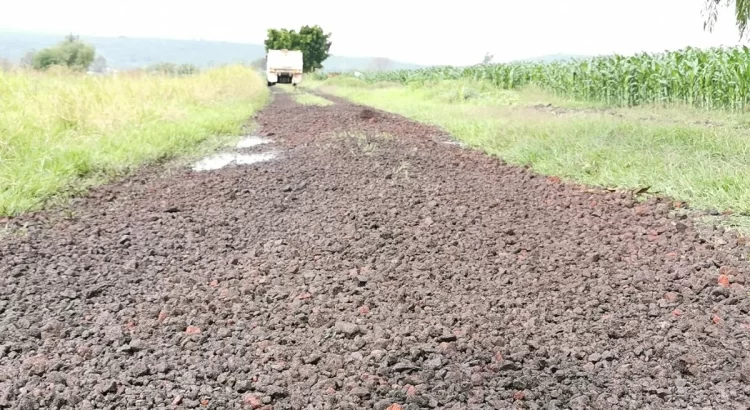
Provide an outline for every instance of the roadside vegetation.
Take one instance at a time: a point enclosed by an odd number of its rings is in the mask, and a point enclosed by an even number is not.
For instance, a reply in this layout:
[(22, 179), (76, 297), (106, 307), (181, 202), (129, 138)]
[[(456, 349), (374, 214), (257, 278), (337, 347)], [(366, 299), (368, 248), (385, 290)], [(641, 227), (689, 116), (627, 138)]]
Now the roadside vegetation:
[(333, 102), (325, 98), (308, 92), (303, 87), (297, 87), (287, 84), (276, 84), (274, 87), (286, 93), (291, 94), (293, 99), (298, 103), (303, 105), (326, 106), (333, 105)]
[(608, 56), (577, 60), (546, 63), (523, 62), (504, 64), (482, 64), (463, 68), (445, 67), (370, 73), (364, 78), (369, 82), (393, 82), (422, 85), (441, 80), (468, 80), (486, 83), (496, 88), (508, 90), (519, 89), (531, 85), (544, 89), (557, 96), (584, 101), (599, 102), (608, 106), (633, 106), (647, 104), (679, 103), (702, 108), (744, 109), (750, 100), (750, 49), (745, 47), (735, 48), (687, 49), (657, 54), (641, 54), (630, 56)]
[(529, 165), (538, 172), (592, 185), (639, 190), (666, 195), (696, 207), (741, 213), (750, 212), (750, 115), (744, 110), (750, 98), (750, 83), (743, 72), (750, 64), (750, 53), (747, 49), (717, 50), (685, 50), (656, 56), (610, 57), (564, 63), (487, 64), (464, 68), (437, 68), (422, 70), (370, 73), (361, 78), (345, 75), (308, 81), (302, 85), (442, 127), (469, 145), (501, 157), (510, 163)]
[(197, 66), (189, 64), (160, 63), (159, 63), (157, 64), (151, 65), (146, 68), (146, 71), (154, 73), (176, 76), (197, 74), (201, 71)]
[(36, 53), (31, 52), (26, 56), (23, 64), (32, 67), (37, 70), (45, 70), (53, 66), (63, 66), (75, 71), (84, 71), (95, 61), (96, 52), (94, 47), (81, 41), (79, 37), (71, 34), (67, 36), (55, 46), (46, 48)]
[(305, 105), (326, 106), (333, 105), (333, 102), (329, 100), (319, 96), (307, 93), (296, 93), (294, 96), (295, 101), (301, 104)]
[(264, 104), (269, 96), (267, 88), (255, 69), (238, 66), (224, 67), (190, 75), (173, 76), (162, 73), (136, 72), (102, 76), (90, 76), (58, 65), (39, 71), (22, 70), (0, 71), (0, 211), (0, 215), (13, 215), (38, 208), (51, 198), (77, 191), (112, 176), (128, 172), (141, 165), (211, 148), (221, 141), (220, 136), (238, 135), (250, 116)]

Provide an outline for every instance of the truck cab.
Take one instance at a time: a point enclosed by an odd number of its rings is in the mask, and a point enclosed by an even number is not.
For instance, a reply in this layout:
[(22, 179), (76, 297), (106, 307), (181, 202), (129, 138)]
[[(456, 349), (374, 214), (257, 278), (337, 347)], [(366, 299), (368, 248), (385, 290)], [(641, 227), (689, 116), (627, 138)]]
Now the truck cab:
[(291, 83), (294, 87), (302, 80), (303, 66), (303, 55), (301, 51), (297, 50), (269, 50), (267, 54), (266, 63), (266, 71), (268, 87), (278, 83), (287, 84)]

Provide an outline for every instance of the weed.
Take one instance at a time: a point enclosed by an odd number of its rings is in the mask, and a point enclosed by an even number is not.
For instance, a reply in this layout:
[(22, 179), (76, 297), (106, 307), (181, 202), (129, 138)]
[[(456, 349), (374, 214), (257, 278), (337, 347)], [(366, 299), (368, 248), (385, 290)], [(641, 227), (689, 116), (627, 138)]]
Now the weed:
[(409, 171), (411, 167), (409, 162), (405, 160), (402, 160), (397, 167), (394, 167), (392, 174), (394, 178), (394, 179), (398, 179), (400, 177), (404, 179), (409, 179)]
[(254, 70), (238, 66), (231, 66), (182, 77), (168, 77), (147, 73), (102, 77), (54, 71), (43, 73), (20, 71), (0, 72), (0, 150), (0, 215), (13, 215), (40, 207), (57, 194), (66, 196), (116, 175), (127, 173), (144, 163), (159, 162), (203, 150), (219, 141), (216, 136), (237, 135), (250, 116), (267, 101), (268, 91)]
[(303, 93), (297, 93), (294, 97), (296, 102), (300, 104), (306, 105), (325, 106), (333, 105), (333, 102), (327, 99), (311, 94), (301, 92)]

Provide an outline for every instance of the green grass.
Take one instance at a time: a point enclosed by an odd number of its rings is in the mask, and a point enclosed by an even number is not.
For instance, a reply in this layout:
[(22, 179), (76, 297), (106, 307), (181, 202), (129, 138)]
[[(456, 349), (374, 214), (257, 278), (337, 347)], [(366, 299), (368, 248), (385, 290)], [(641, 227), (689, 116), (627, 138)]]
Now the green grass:
[(331, 101), (322, 97), (308, 93), (301, 86), (295, 87), (289, 84), (276, 84), (275, 87), (282, 91), (286, 93), (292, 94), (296, 102), (303, 105), (327, 106), (335, 104)]
[(311, 94), (305, 93), (296, 93), (294, 96), (295, 101), (300, 104), (307, 105), (324, 106), (328, 106), (333, 104), (333, 102), (329, 100), (322, 97)]
[(0, 72), (0, 194), (0, 215), (13, 215), (42, 207), (45, 202), (121, 174), (129, 172), (141, 165), (195, 153), (217, 144), (221, 136), (237, 135), (247, 123), (249, 117), (267, 101), (268, 91), (258, 74), (252, 69), (234, 66), (213, 70), (198, 75), (175, 78), (141, 73), (125, 74), (112, 77), (95, 77), (65, 72)]
[[(601, 103), (579, 102), (553, 97), (538, 89), (502, 90), (488, 83), (459, 80), (448, 80), (406, 85), (385, 82), (369, 84), (356, 78), (340, 78), (323, 81), (309, 81), (304, 85), (367, 105), (401, 114), (416, 120), (440, 126), (471, 146), (501, 157), (510, 163), (531, 165), (536, 171), (591, 185), (630, 189), (650, 186), (652, 192), (664, 194), (697, 207), (750, 212), (750, 118), (749, 114), (708, 111), (687, 107), (670, 107), (606, 108)], [(552, 107), (538, 106), (552, 103)]]

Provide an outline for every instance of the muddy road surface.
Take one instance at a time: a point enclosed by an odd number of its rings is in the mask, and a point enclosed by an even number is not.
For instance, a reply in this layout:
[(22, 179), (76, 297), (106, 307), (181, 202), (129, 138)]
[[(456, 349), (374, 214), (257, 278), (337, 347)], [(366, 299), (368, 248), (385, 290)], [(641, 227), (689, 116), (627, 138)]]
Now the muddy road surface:
[(746, 289), (748, 248), (742, 239), (719, 231), (699, 236), (691, 221), (669, 217), (670, 202), (654, 200), (640, 205), (626, 194), (594, 191), (540, 176), (454, 144), (436, 129), (338, 100), (331, 107), (298, 106), (287, 94), (276, 93), (272, 104), (257, 118), (264, 144), (245, 144), (234, 151), (263, 159), (200, 172), (187, 168), (170, 173), (151, 171), (96, 189), (66, 212), (44, 212), (11, 221), (0, 247), (0, 407), (15, 409), (61, 408), (70, 409), (434, 409), (732, 409), (750, 406), (750, 298)]

